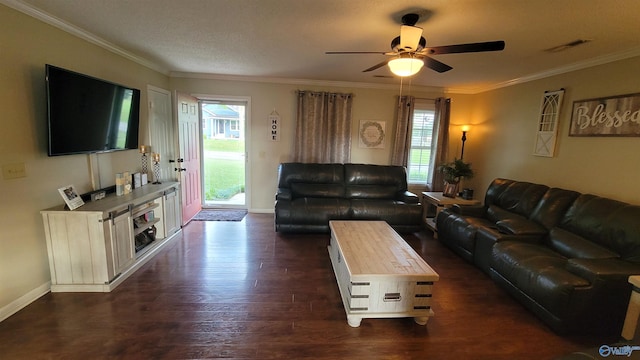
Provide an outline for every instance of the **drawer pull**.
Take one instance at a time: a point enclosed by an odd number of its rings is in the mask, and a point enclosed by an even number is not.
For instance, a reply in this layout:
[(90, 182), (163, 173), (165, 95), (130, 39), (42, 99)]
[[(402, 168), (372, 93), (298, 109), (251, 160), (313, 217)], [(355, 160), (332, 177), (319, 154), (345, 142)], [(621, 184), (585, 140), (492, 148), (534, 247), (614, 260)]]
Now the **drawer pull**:
[(388, 302), (401, 301), (401, 297), (400, 293), (385, 293), (385, 295), (383, 299), (384, 302)]

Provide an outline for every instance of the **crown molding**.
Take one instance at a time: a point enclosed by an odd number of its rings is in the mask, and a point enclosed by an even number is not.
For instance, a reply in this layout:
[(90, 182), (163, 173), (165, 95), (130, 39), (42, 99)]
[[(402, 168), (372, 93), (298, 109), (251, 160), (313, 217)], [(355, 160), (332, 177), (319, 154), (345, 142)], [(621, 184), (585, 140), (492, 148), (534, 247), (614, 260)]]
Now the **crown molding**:
[[(184, 78), (227, 81), (236, 81), (251, 82), (270, 83), (290, 85), (325, 86), (335, 87), (358, 88), (384, 90), (397, 90), (400, 84), (385, 84), (357, 82), (337, 81), (302, 79), (263, 77), (218, 74), (206, 73), (176, 72), (170, 72), (169, 76), (172, 78)], [(441, 92), (445, 89), (438, 87), (433, 87), (417, 85), (411, 85), (412, 89), (422, 91)]]
[(19, 0), (0, 0), (0, 3), (57, 28), (105, 49), (141, 65), (164, 74), (168, 76), (168, 70), (158, 64), (133, 54), (126, 50), (78, 27), (73, 25)]
[(494, 84), (494, 85), (481, 89), (477, 89), (475, 93), (479, 93), (498, 89), (542, 79), (567, 73), (588, 68), (613, 62), (640, 56), (640, 47), (638, 47), (616, 53), (609, 54), (589, 59), (546, 71), (540, 72)]

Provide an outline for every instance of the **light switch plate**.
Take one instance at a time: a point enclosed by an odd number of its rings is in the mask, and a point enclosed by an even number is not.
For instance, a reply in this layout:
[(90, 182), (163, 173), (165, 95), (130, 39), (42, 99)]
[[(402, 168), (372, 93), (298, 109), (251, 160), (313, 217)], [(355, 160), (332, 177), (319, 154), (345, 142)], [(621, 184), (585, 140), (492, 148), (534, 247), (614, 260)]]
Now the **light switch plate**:
[(2, 165), (2, 176), (4, 180), (26, 177), (26, 171), (24, 163), (15, 163), (9, 164)]

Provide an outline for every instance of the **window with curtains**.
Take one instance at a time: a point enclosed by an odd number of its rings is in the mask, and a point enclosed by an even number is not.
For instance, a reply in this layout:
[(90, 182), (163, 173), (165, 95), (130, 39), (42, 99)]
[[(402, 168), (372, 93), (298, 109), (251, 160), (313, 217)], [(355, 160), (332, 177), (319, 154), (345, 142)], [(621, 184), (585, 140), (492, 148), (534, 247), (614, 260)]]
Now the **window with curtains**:
[(408, 182), (411, 184), (427, 184), (429, 173), (433, 171), (432, 156), (433, 147), (435, 143), (434, 138), (434, 129), (435, 107), (433, 102), (417, 100), (414, 105), (414, 111), (412, 119), (411, 137), (407, 168), (408, 176)]

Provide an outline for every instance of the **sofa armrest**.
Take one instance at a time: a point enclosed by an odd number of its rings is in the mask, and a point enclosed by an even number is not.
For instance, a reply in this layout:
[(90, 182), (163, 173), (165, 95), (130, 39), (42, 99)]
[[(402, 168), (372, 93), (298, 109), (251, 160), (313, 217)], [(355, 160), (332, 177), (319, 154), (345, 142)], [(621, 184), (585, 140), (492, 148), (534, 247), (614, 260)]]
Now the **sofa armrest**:
[(462, 215), (466, 216), (479, 217), (483, 217), (486, 213), (486, 208), (482, 205), (466, 205), (454, 204), (449, 208), (451, 212)]
[(615, 281), (628, 282), (628, 276), (640, 274), (640, 264), (633, 263), (617, 258), (595, 259), (569, 259), (566, 266), (567, 270), (572, 273), (590, 281), (593, 284), (598, 281), (606, 280)]
[(407, 191), (403, 191), (405, 192), (400, 193), (398, 197), (399, 200), (404, 202), (408, 204), (418, 204), (419, 202), (419, 197), (415, 194), (411, 192)]
[(292, 199), (292, 193), (290, 189), (284, 188), (278, 188), (276, 193), (275, 198), (277, 200), (286, 200), (291, 201)]

